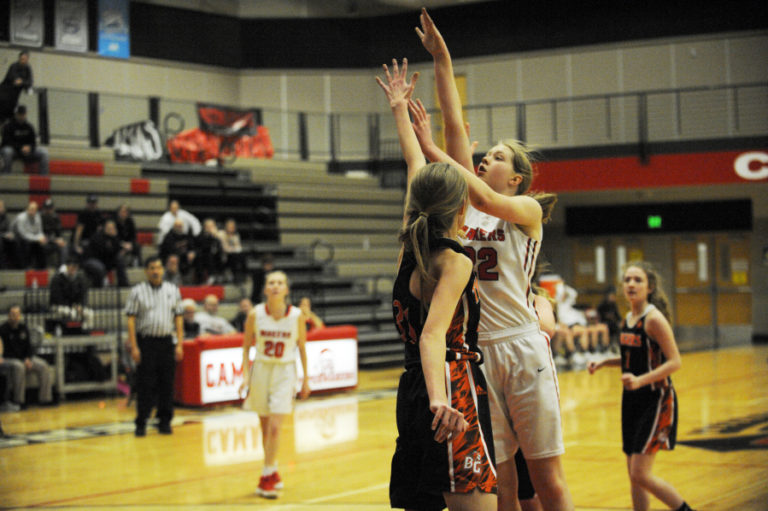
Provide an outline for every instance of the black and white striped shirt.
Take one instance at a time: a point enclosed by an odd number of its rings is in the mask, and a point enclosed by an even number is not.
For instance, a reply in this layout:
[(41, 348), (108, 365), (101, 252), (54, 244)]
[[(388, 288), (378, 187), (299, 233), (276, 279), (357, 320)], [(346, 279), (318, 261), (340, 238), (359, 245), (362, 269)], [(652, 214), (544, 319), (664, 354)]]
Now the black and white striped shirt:
[(136, 332), (137, 336), (158, 337), (175, 336), (175, 317), (182, 315), (181, 295), (178, 286), (164, 280), (161, 285), (156, 287), (146, 281), (136, 285), (132, 288), (126, 303), (125, 314), (136, 317)]

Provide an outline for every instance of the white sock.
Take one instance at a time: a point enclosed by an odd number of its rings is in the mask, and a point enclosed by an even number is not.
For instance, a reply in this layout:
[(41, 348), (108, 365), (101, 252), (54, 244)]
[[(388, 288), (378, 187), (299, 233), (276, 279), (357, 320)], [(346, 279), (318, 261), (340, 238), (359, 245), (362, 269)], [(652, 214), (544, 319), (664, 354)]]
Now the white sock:
[(274, 466), (264, 466), (262, 475), (265, 476), (269, 476), (276, 472), (277, 470), (277, 465), (272, 465)]

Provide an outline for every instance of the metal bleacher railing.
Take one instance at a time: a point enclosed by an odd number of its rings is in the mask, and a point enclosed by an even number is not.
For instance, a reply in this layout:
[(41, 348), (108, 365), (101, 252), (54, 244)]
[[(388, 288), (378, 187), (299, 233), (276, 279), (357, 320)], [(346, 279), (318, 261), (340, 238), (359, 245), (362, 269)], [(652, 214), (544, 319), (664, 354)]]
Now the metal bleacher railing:
[[(641, 157), (650, 143), (763, 136), (768, 135), (768, 83), (742, 83), (727, 85), (641, 91), (466, 106), (465, 112), (472, 131), (472, 139), (479, 141), (482, 148), (500, 139), (512, 137), (526, 141), (543, 150), (568, 148), (633, 145)], [(36, 119), (43, 145), (52, 140), (76, 140), (92, 147), (100, 147), (114, 130), (123, 125), (151, 119), (161, 131), (197, 127), (196, 104), (192, 101), (48, 88), (36, 90), (35, 96), (25, 98), (31, 119)], [(275, 150), (275, 158), (335, 162), (354, 161), (369, 162), (400, 157), (390, 113), (319, 113), (282, 110), (257, 107), (253, 109), (258, 122), (269, 129)]]
[[(52, 356), (56, 378), (56, 387), (59, 395), (63, 400), (69, 392), (106, 391), (114, 392), (117, 388), (118, 368), (122, 351), (122, 297), (120, 287), (110, 287), (91, 289), (88, 294), (87, 307), (93, 311), (93, 324), (88, 331), (84, 330), (82, 324), (63, 315), (53, 306), (49, 305), (50, 294), (48, 288), (32, 288), (24, 290), (23, 305), (24, 317), (29, 329), (39, 335), (36, 348), (38, 354)], [(98, 374), (85, 375), (81, 378), (70, 378), (74, 355), (84, 364), (83, 370), (86, 374), (88, 361), (100, 360), (96, 354), (105, 354), (110, 367), (103, 372), (99, 366)]]

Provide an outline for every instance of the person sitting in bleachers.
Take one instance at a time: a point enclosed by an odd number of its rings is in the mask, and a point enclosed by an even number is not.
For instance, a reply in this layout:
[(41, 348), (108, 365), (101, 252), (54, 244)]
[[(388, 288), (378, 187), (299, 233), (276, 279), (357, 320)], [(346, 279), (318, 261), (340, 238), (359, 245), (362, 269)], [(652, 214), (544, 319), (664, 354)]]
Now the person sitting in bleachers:
[(323, 321), (311, 308), (311, 299), (307, 296), (302, 296), (299, 302), (299, 307), (303, 314), (304, 319), (306, 322), (308, 332), (311, 330), (318, 328), (323, 328), (325, 325)]
[(116, 226), (114, 220), (107, 220), (103, 228), (94, 235), (89, 242), (86, 253), (86, 257), (83, 268), (90, 277), (94, 287), (102, 287), (105, 283), (105, 278), (109, 271), (115, 270), (118, 287), (128, 287), (128, 282), (125, 265), (122, 255), (122, 248), (118, 239)]
[(204, 310), (196, 313), (194, 317), (196, 322), (200, 323), (201, 335), (217, 335), (235, 332), (235, 328), (224, 318), (218, 315), (219, 300), (216, 295), (210, 294), (205, 297), (203, 305)]
[(2, 146), (0, 150), (3, 162), (2, 172), (10, 173), (13, 159), (21, 159), (26, 163), (36, 162), (39, 166), (39, 174), (46, 175), (49, 171), (49, 158), (47, 149), (37, 146), (35, 129), (27, 120), (26, 105), (18, 105), (15, 109), (13, 118), (2, 127)]
[(117, 229), (118, 235), (125, 257), (126, 266), (132, 265), (137, 267), (141, 265), (142, 258), (141, 255), (141, 246), (137, 241), (137, 232), (134, 220), (128, 205), (124, 203), (120, 205), (115, 214), (114, 219)]
[(190, 234), (194, 237), (198, 236), (202, 229), (200, 222), (194, 215), (187, 211), (180, 208), (180, 203), (176, 200), (171, 200), (168, 209), (162, 216), (158, 224), (158, 235), (161, 240), (165, 237), (165, 235), (173, 229), (177, 220), (182, 220), (184, 234)]
[(239, 284), (243, 283), (245, 277), (246, 269), (245, 255), (239, 234), (237, 230), (236, 221), (230, 217), (225, 223), (225, 229), (219, 230), (218, 235), (221, 242), (225, 258), (226, 267), (232, 275), (232, 280), (235, 284)]
[(214, 284), (219, 280), (223, 264), (223, 253), (221, 241), (218, 236), (218, 230), (215, 221), (208, 217), (204, 222), (202, 231), (195, 240), (197, 265), (196, 272), (198, 284)]
[(164, 280), (173, 284), (180, 288), (183, 284), (182, 274), (179, 271), (179, 259), (178, 255), (174, 254), (169, 254), (165, 262)]
[(68, 250), (67, 243), (62, 236), (62, 230), (61, 221), (58, 214), (55, 210), (55, 206), (53, 200), (48, 197), (43, 204), (41, 216), (43, 232), (48, 240), (45, 248), (46, 256), (52, 253), (56, 254), (56, 260), (53, 267), (64, 265), (67, 259)]
[(47, 243), (47, 239), (43, 232), (41, 216), (38, 211), (38, 203), (31, 201), (24, 212), (20, 213), (15, 219), (13, 223), (13, 230), (16, 240), (17, 256), (23, 267), (28, 268), (32, 265), (37, 269), (42, 269), (46, 267), (45, 254), (45, 247)]
[(86, 201), (86, 207), (78, 213), (76, 225), (72, 237), (72, 249), (78, 254), (82, 256), (91, 238), (101, 229), (104, 220), (104, 216), (98, 205), (98, 197), (94, 194), (88, 194)]
[(245, 323), (249, 312), (253, 309), (253, 303), (249, 298), (245, 297), (240, 300), (239, 305), (239, 310), (236, 316), (229, 322), (233, 325), (237, 332), (244, 332)]
[(183, 279), (187, 279), (189, 274), (194, 267), (196, 255), (194, 239), (192, 235), (185, 232), (182, 219), (177, 219), (174, 224), (173, 228), (165, 236), (160, 244), (159, 253), (162, 260), (166, 261), (169, 256), (173, 254), (177, 255), (179, 260), (179, 270)]
[(0, 326), (0, 357), (12, 366), (11, 377), (15, 404), (24, 406), (26, 390), (26, 376), (27, 370), (36, 373), (39, 383), (39, 403), (44, 404), (52, 402), (52, 379), (49, 365), (45, 360), (36, 355), (30, 339), (30, 333), (25, 323), (22, 322), (21, 307), (17, 305), (12, 305), (9, 311), (7, 321)]
[(195, 319), (197, 308), (195, 300), (188, 298), (182, 301), (184, 335), (184, 339), (193, 339), (199, 336), (201, 331), (199, 323)]
[[(598, 358), (597, 352), (608, 345), (608, 331), (606, 326), (601, 324), (589, 324), (586, 313), (575, 306), (578, 294), (576, 290), (561, 281), (556, 287), (557, 316), (560, 322), (566, 325), (573, 336), (576, 346), (584, 355), (588, 362)], [(603, 334), (606, 338), (602, 343), (598, 340)]]
[(18, 268), (19, 264), (17, 260), (17, 249), (15, 235), (13, 231), (12, 222), (10, 217), (7, 212), (4, 201), (0, 200), (0, 269)]
[(54, 276), (49, 286), (50, 290), (49, 303), (52, 311), (64, 322), (80, 322), (83, 330), (90, 330), (93, 325), (94, 311), (87, 306), (88, 288), (87, 278), (80, 270), (78, 257), (72, 256), (67, 259), (66, 264)]

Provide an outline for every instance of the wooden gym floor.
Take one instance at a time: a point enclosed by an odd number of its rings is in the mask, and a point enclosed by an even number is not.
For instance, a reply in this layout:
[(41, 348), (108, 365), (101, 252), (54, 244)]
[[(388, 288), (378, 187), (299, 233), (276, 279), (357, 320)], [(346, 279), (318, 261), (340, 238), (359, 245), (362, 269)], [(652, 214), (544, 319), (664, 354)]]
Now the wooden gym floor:
[[(388, 473), (395, 436), (394, 411), (398, 369), (362, 372), (358, 390), (310, 399), (298, 405), (293, 419), (284, 425), (280, 457), (280, 471), (286, 487), (279, 500), (263, 500), (253, 494), (261, 467), (262, 454), (257, 417), (231, 406), (208, 409), (177, 408), (173, 436), (162, 436), (150, 429), (146, 438), (133, 437), (133, 409), (126, 409), (125, 398), (107, 397), (67, 402), (53, 407), (31, 407), (24, 411), (0, 415), (7, 438), (0, 441), (0, 509), (35, 509), (80, 510), (117, 509), (125, 511), (259, 509), (285, 511), (387, 510), (388, 506)], [(680, 420), (677, 449), (658, 454), (654, 472), (672, 482), (696, 510), (768, 510), (768, 345), (684, 354), (682, 370), (673, 376), (679, 396)], [(560, 382), (566, 452), (564, 459), (566, 477), (578, 510), (626, 510), (631, 506), (626, 469), (620, 443), (620, 386), (617, 369), (606, 369), (590, 377), (586, 371), (561, 373)], [(665, 509), (660, 502), (653, 500), (652, 509)]]

